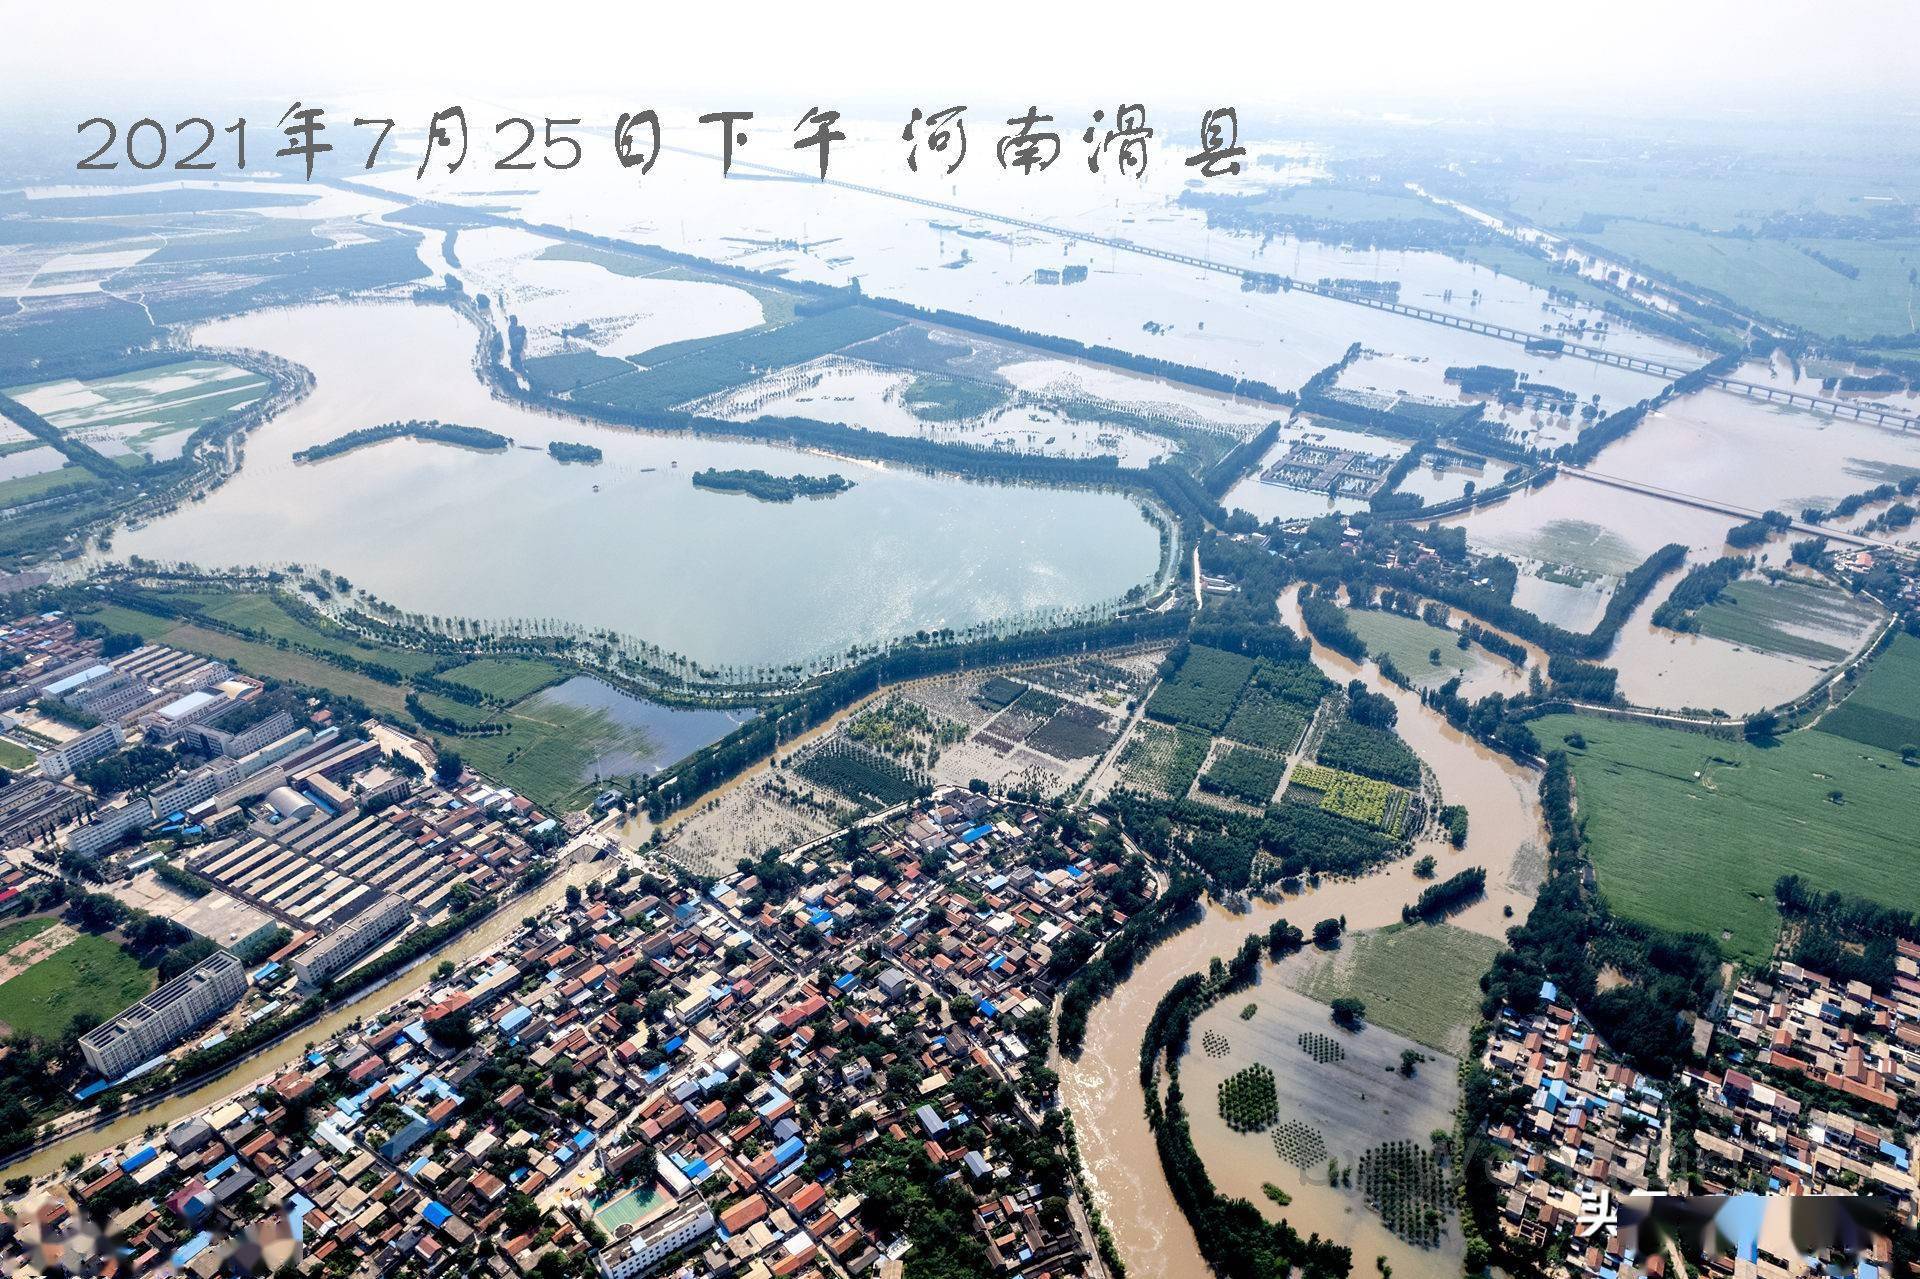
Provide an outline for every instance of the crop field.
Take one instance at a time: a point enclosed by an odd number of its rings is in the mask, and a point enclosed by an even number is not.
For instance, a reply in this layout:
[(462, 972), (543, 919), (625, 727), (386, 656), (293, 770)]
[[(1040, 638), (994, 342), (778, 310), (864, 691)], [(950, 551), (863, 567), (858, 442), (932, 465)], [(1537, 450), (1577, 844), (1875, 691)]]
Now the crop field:
[[(1920, 261), (1920, 243), (1912, 240), (1855, 240), (1732, 238), (1680, 227), (1623, 219), (1608, 223), (1603, 233), (1586, 237), (1603, 249), (1704, 286), (1762, 314), (1803, 326), (1824, 335), (1864, 337), (1881, 334), (1904, 334), (1913, 330), (1911, 305), (1915, 288), (1908, 274)], [(1849, 278), (1809, 256), (1807, 248), (1857, 268), (1858, 278)]]
[(852, 801), (870, 803), (877, 807), (887, 807), (911, 798), (921, 790), (919, 776), (886, 756), (848, 741), (830, 738), (792, 766), (792, 771), (804, 780), (832, 791)]
[(1870, 664), (1849, 698), (1818, 721), (1818, 731), (1890, 751), (1898, 751), (1907, 745), (1920, 745), (1920, 638), (1901, 632)]
[(1210, 742), (1206, 735), (1187, 728), (1173, 728), (1142, 721), (1120, 756), (1119, 765), (1126, 784), (1175, 798), (1185, 795), (1207, 758)]
[(266, 380), (246, 369), (215, 361), (189, 360), (96, 379), (67, 379), (12, 388), (5, 393), (40, 414), (64, 433), (93, 440), (103, 437), (118, 438), (137, 451), (163, 436), (190, 431), (258, 398), (267, 385)]
[(1669, 930), (1708, 932), (1732, 958), (1757, 964), (1767, 958), (1780, 925), (1771, 890), (1779, 875), (1798, 873), (1816, 890), (1840, 890), (1904, 910), (1920, 909), (1920, 879), (1914, 875), (1910, 815), (1920, 811), (1920, 768), (1905, 766), (1893, 750), (1877, 749), (1822, 731), (1789, 733), (1767, 748), (1652, 725), (1555, 714), (1531, 725), (1545, 749), (1559, 748), (1570, 733), (1585, 738), (1585, 750), (1570, 749), (1579, 815), (1586, 821), (1589, 850), (1601, 890), (1615, 911)]
[(1249, 748), (1223, 746), (1200, 779), (1201, 789), (1264, 809), (1270, 804), (1285, 772), (1286, 761)]
[(1304, 763), (1296, 766), (1288, 787), (1288, 798), (1301, 802), (1317, 802), (1318, 807), (1342, 817), (1390, 832), (1398, 830), (1406, 805), (1406, 793), (1381, 781), (1321, 765)]
[(976, 696), (981, 703), (996, 710), (1006, 707), (1027, 691), (1028, 686), (1018, 681), (995, 675), (989, 678), (981, 684)]
[(1171, 723), (1188, 723), (1217, 733), (1227, 722), (1254, 667), (1253, 660), (1241, 655), (1196, 645), (1179, 671), (1162, 682), (1148, 702), (1147, 715)]
[(155, 975), (109, 938), (84, 933), (25, 972), (0, 985), (0, 1021), (14, 1031), (24, 1031), (49, 1040), (58, 1040), (77, 1013), (87, 1012), (104, 1021), (151, 992), (156, 983)]
[(1366, 644), (1370, 655), (1385, 654), (1418, 687), (1438, 686), (1457, 675), (1465, 676), (1493, 658), (1482, 650), (1458, 648), (1459, 633), (1431, 625), (1424, 621), (1379, 609), (1348, 609), (1347, 622)]
[(1504, 945), (1499, 940), (1446, 924), (1394, 925), (1383, 929), (1349, 934), (1340, 949), (1300, 976), (1299, 989), (1321, 1003), (1344, 997), (1357, 997), (1366, 1003), (1366, 1020), (1448, 1054), (1458, 1055), (1466, 1049), (1468, 1031), (1478, 1017), (1481, 994), (1478, 983)]
[(1828, 663), (1837, 662), (1855, 647), (1881, 615), (1879, 609), (1838, 589), (1794, 580), (1767, 581), (1747, 578), (1724, 587), (1718, 600), (1695, 611), (1700, 633), (1758, 651)]
[(899, 326), (900, 319), (858, 306), (849, 306), (777, 326), (759, 327), (712, 338), (658, 348), (636, 357), (647, 368), (586, 386), (577, 394), (580, 400), (635, 410), (660, 410), (693, 401), (742, 384), (769, 371), (815, 359)]
[(1256, 684), (1246, 690), (1224, 728), (1224, 735), (1236, 741), (1282, 753), (1290, 753), (1297, 748), (1307, 725), (1309, 714), (1297, 706), (1281, 699)]
[(565, 677), (566, 672), (548, 662), (521, 658), (481, 658), (443, 672), (439, 678), (470, 688), (495, 701), (503, 703), (517, 702)]
[(1094, 709), (1077, 703), (1069, 703), (1061, 707), (1045, 725), (1028, 737), (1026, 744), (1058, 759), (1069, 760), (1101, 755), (1112, 743), (1115, 733), (1111, 723), (1107, 717)]

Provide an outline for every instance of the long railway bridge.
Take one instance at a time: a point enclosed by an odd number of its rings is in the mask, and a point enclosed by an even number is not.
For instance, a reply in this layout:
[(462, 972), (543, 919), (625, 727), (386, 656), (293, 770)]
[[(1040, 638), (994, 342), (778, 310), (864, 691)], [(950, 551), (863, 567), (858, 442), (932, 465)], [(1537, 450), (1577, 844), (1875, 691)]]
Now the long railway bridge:
[[(926, 207), (959, 216), (994, 222), (1073, 242), (1084, 242), (1231, 276), (1261, 287), (1286, 288), (1521, 345), (1552, 342), (1551, 353), (1673, 380), (1694, 370), (1690, 367), (1527, 332), (1519, 329), (1433, 309), (1363, 296), (1346, 290), (1288, 278), (1242, 266), (1108, 236), (1103, 236), (830, 177), (829, 185)], [(1880, 405), (1836, 400), (1724, 377), (1713, 377), (1707, 383), (1744, 396), (1906, 429), (1920, 428), (1920, 418)], [(817, 179), (777, 166), (737, 159), (734, 165), (811, 183)], [(337, 179), (332, 184), (408, 203), (436, 204)], [(530, 227), (523, 219), (495, 216), (488, 219), (498, 224)], [(685, 148), (666, 148), (689, 154), (705, 154)]]
[[(1119, 238), (1099, 235), (838, 179), (827, 179), (831, 184), (873, 195), (911, 203), (960, 216), (991, 221), (1066, 240), (1089, 243), (1235, 277), (1261, 285), (1282, 287), (1526, 346), (1544, 341), (1540, 334), (1425, 307), (1359, 295), (1344, 289), (1284, 278), (1276, 274)], [(1832, 399), (1726, 377), (1712, 377), (1707, 383), (1738, 395), (1905, 429), (1920, 428), (1920, 417), (1880, 405)], [(1648, 374), (1673, 381), (1694, 368), (1586, 344), (1549, 338), (1554, 344), (1551, 353)], [(790, 172), (774, 166), (735, 162), (776, 173)]]
[(1896, 426), (1903, 430), (1920, 427), (1920, 418), (1876, 402), (1846, 401), (1812, 395), (1783, 388), (1723, 377), (1709, 379), (1716, 386), (1744, 397), (1785, 404), (1827, 413), (1837, 417), (1848, 417), (1885, 426)]

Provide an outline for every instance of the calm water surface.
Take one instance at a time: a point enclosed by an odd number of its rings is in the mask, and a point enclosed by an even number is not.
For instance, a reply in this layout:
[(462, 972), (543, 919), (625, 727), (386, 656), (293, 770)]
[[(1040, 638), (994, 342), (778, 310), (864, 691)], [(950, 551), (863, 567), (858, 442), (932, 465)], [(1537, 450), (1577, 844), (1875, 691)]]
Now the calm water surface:
[[(249, 314), (201, 329), (202, 343), (265, 349), (312, 369), (318, 382), (310, 398), (251, 435), (242, 471), (205, 499), (116, 539), (115, 553), (212, 567), (290, 562), (327, 567), (410, 612), (491, 619), (548, 618), (630, 634), (712, 664), (786, 663), (936, 627), (957, 627), (1117, 598), (1155, 573), (1159, 535), (1132, 500), (1113, 494), (980, 484), (764, 446), (624, 431), (561, 418), (494, 401), (473, 374), (474, 329), (450, 310), (407, 304), (337, 304)], [(505, 433), (517, 446), (501, 455), (401, 439), (308, 465), (292, 462), (292, 453), (356, 428), (408, 418), (436, 418)], [(775, 504), (693, 488), (690, 473), (706, 467), (848, 475), (857, 487), (834, 499)], [(560, 465), (544, 452), (552, 439), (593, 443), (606, 453), (598, 466)]]

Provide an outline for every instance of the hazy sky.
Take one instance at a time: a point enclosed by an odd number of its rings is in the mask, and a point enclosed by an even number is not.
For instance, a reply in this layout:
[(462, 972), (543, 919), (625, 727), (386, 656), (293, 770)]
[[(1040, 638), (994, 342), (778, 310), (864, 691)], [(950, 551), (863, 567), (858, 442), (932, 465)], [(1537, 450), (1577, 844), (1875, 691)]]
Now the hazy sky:
[(1792, 116), (1837, 93), (1891, 115), (1920, 113), (1920, 5), (1883, 0), (1789, 3), (1760, 0), (1617, 0), (1602, 4), (1457, 0), (1213, 3), (1197, 0), (1054, 4), (982, 0), (816, 0), (546, 5), (538, 1), (313, 5), (214, 2), (153, 4), (110, 0), (105, 13), (80, 5), (1, 0), (0, 100), (53, 109), (68, 103), (123, 110), (142, 95), (255, 94), (271, 98), (413, 91), (429, 97), (556, 98), (573, 91), (657, 102), (808, 98), (856, 109), (942, 98), (979, 101), (1138, 98), (1169, 104), (1208, 101), (1367, 113), (1419, 103), (1559, 114), (1572, 110), (1642, 115), (1670, 108)]

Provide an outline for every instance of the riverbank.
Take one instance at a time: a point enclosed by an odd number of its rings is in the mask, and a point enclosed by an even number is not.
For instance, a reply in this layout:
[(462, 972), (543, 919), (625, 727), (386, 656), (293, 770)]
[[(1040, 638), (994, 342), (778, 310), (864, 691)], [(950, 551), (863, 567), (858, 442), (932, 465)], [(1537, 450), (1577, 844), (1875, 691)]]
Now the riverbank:
[(293, 1031), (272, 1047), (187, 1090), (175, 1092), (106, 1117), (69, 1116), (67, 1122), (77, 1125), (50, 1144), (3, 1166), (7, 1175), (38, 1177), (52, 1173), (72, 1154), (86, 1155), (172, 1123), (253, 1088), (263, 1080), (302, 1059), (310, 1045), (326, 1041), (355, 1024), (393, 1007), (429, 981), (442, 960), (459, 964), (498, 945), (520, 927), (522, 919), (564, 899), (568, 886), (583, 888), (618, 869), (618, 858), (592, 861), (593, 843), (584, 838), (573, 845), (567, 863), (526, 895), (511, 899), (478, 927), (441, 950), (422, 957), (393, 978)]
[[(1435, 773), (1447, 802), (1467, 805), (1472, 828), (1466, 848), (1456, 851), (1442, 840), (1429, 840), (1379, 873), (1256, 902), (1243, 914), (1210, 905), (1199, 922), (1166, 940), (1137, 965), (1130, 978), (1095, 1008), (1079, 1061), (1057, 1061), (1064, 1101), (1074, 1116), (1085, 1178), (1126, 1263), (1130, 1279), (1186, 1279), (1207, 1273), (1194, 1236), (1166, 1185), (1144, 1111), (1146, 1098), (1137, 1078), (1140, 1046), (1155, 1005), (1175, 980), (1235, 951), (1248, 935), (1282, 916), (1306, 930), (1319, 918), (1345, 916), (1351, 931), (1399, 924), (1401, 906), (1416, 899), (1428, 882), (1413, 874), (1418, 855), (1434, 854), (1444, 877), (1477, 865), (1487, 870), (1487, 894), (1448, 922), (1496, 939), (1526, 917), (1545, 865), (1544, 838), (1533, 773), (1453, 729), (1409, 692), (1387, 683), (1372, 665), (1356, 665), (1315, 643), (1312, 659), (1327, 676), (1343, 684), (1358, 677), (1369, 690), (1391, 698), (1400, 712), (1398, 731)], [(1304, 636), (1295, 587), (1279, 600), (1280, 619)], [(1260, 1209), (1279, 1220), (1286, 1212), (1262, 1198)]]

